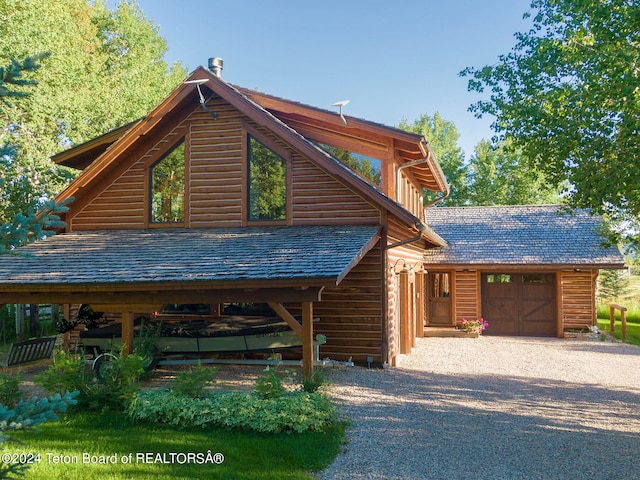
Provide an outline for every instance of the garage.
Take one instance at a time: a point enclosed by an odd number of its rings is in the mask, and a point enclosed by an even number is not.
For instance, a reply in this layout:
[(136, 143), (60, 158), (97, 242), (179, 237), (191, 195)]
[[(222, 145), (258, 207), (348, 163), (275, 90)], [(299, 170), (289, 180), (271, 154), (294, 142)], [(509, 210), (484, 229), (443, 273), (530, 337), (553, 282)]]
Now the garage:
[(489, 335), (555, 336), (557, 331), (557, 318), (556, 277), (555, 273), (519, 273), (509, 272), (505, 273), (483, 273), (481, 290), (482, 300), (482, 316), (490, 324), (484, 334)]

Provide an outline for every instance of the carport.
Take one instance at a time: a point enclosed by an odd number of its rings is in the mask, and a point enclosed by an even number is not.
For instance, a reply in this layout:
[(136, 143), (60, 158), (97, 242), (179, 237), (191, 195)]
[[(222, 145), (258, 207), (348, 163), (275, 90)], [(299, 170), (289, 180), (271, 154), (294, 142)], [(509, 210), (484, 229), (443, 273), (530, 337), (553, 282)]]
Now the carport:
[[(74, 232), (58, 235), (22, 248), (17, 254), (0, 256), (0, 303), (26, 303), (91, 304), (101, 311), (120, 312), (122, 319), (122, 338), (130, 351), (133, 344), (133, 313), (158, 311), (162, 304), (179, 304), (241, 302), (268, 303), (302, 339), (304, 373), (311, 374), (314, 365), (313, 340), (313, 305), (318, 302), (325, 287), (337, 285), (379, 239), (379, 226), (306, 226), (302, 227), (258, 227), (215, 229), (110, 230)], [(301, 323), (290, 312), (291, 308), (300, 313)]]

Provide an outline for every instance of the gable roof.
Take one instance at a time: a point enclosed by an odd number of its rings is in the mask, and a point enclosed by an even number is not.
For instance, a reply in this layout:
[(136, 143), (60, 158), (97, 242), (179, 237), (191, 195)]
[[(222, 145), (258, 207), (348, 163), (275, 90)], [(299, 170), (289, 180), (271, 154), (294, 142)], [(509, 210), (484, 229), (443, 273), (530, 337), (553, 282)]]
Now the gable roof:
[(244, 95), (264, 108), (280, 120), (307, 138), (315, 142), (328, 144), (351, 151), (375, 158), (387, 157), (391, 152), (395, 152), (397, 157), (403, 164), (407, 164), (414, 177), (423, 187), (436, 192), (448, 193), (449, 186), (429, 144), (422, 135), (343, 114), (346, 124), (342, 120), (341, 116), (333, 112), (249, 89), (235, 87)]
[(427, 223), (448, 242), (447, 246), (425, 252), (425, 261), (429, 264), (442, 264), (462, 266), (476, 265), (483, 266), (523, 266), (528, 267), (543, 266), (570, 267), (591, 266), (597, 268), (623, 268), (624, 260), (616, 246), (607, 247), (602, 246), (604, 239), (598, 232), (603, 220), (583, 210), (564, 214), (560, 205), (534, 205), (526, 206), (437, 207), (426, 210)]
[[(446, 243), (418, 218), (398, 203), (380, 191), (341, 162), (333, 157), (316, 144), (279, 119), (234, 86), (228, 83), (203, 67), (199, 67), (162, 102), (147, 114), (143, 119), (132, 123), (129, 129), (123, 133), (118, 129), (105, 135), (106, 142), (97, 142), (92, 146), (103, 148), (108, 141), (113, 140), (106, 148), (103, 153), (87, 166), (83, 171), (57, 198), (60, 201), (73, 197), (77, 198), (92, 191), (92, 187), (118, 162), (122, 161), (127, 151), (133, 150), (138, 142), (143, 141), (153, 128), (169, 121), (170, 114), (184, 119), (193, 109), (198, 107), (198, 92), (193, 80), (204, 80), (202, 86), (229, 103), (254, 121), (266, 127), (324, 169), (330, 174), (344, 182), (347, 186), (375, 205), (390, 212), (406, 224), (422, 234), (425, 240), (438, 247)], [(404, 138), (413, 138), (417, 149), (426, 155), (424, 163), (433, 166), (439, 187), (448, 193), (448, 185), (432, 153), (421, 136), (402, 132)], [(74, 160), (74, 156), (71, 152), (54, 157), (59, 163), (67, 165), (84, 163)], [(93, 148), (84, 144), (73, 148), (81, 155)], [(380, 129), (387, 129), (389, 133), (399, 137), (401, 131), (378, 125)]]
[(299, 287), (337, 285), (380, 238), (380, 226), (298, 226), (192, 229), (119, 230), (83, 231), (57, 235), (21, 248), (20, 255), (0, 255), (0, 286), (3, 293), (26, 291), (93, 291), (97, 290), (120, 291), (129, 289), (170, 290), (207, 288), (252, 287), (260, 285)]

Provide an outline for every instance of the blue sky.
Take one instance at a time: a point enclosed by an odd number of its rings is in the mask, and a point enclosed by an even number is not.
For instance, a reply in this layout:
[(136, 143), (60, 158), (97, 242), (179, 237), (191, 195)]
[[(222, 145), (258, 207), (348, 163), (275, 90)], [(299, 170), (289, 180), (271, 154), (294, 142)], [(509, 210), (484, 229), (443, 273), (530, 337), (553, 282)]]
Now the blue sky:
[(455, 123), (461, 136), (459, 143), (468, 157), (479, 140), (492, 137), (489, 119), (477, 120), (466, 108), (478, 98), (467, 90), (467, 80), (457, 74), (467, 66), (482, 66), (496, 63), (499, 55), (508, 52), (515, 43), (514, 32), (527, 30), (528, 24), (521, 17), (529, 8), (530, 0), (394, 0), (233, 0), (137, 0), (146, 17), (158, 26), (169, 47), (167, 62), (181, 61), (191, 70), (206, 64), (209, 57), (221, 57), (224, 61), (223, 78), (231, 83), (323, 108), (333, 109), (332, 104), (340, 100), (351, 100), (344, 113), (395, 127), (404, 116), (411, 121), (426, 113), (432, 115), (437, 111), (446, 119)]

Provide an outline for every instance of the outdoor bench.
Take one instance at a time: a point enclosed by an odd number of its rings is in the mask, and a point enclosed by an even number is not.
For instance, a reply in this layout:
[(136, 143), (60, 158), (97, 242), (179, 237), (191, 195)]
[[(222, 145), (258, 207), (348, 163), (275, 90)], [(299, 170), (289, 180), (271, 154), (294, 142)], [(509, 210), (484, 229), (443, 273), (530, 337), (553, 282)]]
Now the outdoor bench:
[(50, 358), (52, 354), (56, 341), (56, 337), (44, 337), (11, 344), (8, 352), (4, 361), (0, 361), (0, 366), (5, 367)]

